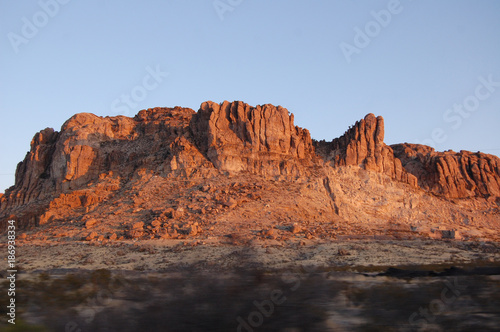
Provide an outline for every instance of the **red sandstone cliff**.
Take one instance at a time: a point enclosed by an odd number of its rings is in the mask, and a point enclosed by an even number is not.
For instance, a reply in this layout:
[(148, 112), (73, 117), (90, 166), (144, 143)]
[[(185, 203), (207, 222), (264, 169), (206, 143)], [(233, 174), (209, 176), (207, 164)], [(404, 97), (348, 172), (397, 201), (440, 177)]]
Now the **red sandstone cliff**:
[(462, 151), (458, 153), (452, 151), (444, 152), (436, 152), (433, 148), (426, 146), (405, 143), (392, 146), (396, 156), (401, 160), (406, 170), (417, 178), (419, 186), (425, 190), (435, 194), (451, 198), (458, 198), (481, 197), (494, 199), (500, 197), (500, 158), (492, 155)]
[[(427, 146), (404, 144), (388, 146), (384, 143), (384, 119), (370, 114), (359, 121), (342, 136), (330, 142), (312, 140), (308, 131), (295, 126), (293, 116), (282, 106), (265, 105), (253, 107), (242, 102), (204, 102), (198, 112), (182, 107), (141, 110), (135, 117), (101, 117), (86, 113), (77, 114), (64, 123), (59, 132), (47, 128), (35, 135), (25, 159), (17, 167), (15, 185), (0, 196), (0, 227), (9, 219), (18, 220), (21, 228), (56, 222), (77, 222), (87, 225), (115, 221), (121, 230), (123, 223), (142, 224), (138, 229), (133, 226), (127, 236), (156, 236), (165, 232), (163, 225), (176, 235), (184, 225), (186, 234), (198, 234), (200, 227), (220, 218), (228, 221), (231, 209), (242, 206), (240, 218), (254, 216), (299, 222), (320, 219), (328, 220), (344, 218), (344, 222), (400, 219), (409, 222), (420, 222), (430, 217), (467, 223), (471, 220), (498, 220), (500, 197), (500, 158), (485, 154), (437, 152)], [(280, 195), (280, 206), (263, 203), (262, 196)], [(461, 206), (450, 205), (442, 199), (467, 198)], [(238, 176), (244, 178), (243, 182), (225, 183)], [(172, 219), (186, 224), (174, 226)]]
[[(206, 176), (220, 172), (237, 172), (244, 171), (267, 176), (304, 174), (307, 166), (311, 166), (315, 158), (312, 141), (308, 131), (293, 125), (293, 117), (285, 108), (268, 105), (253, 107), (241, 102), (216, 104), (211, 101), (202, 104), (198, 113), (186, 108), (157, 108), (140, 111), (134, 118), (121, 116), (113, 117), (101, 117), (88, 113), (77, 114), (64, 123), (59, 133), (48, 128), (36, 134), (31, 144), (31, 148), (24, 161), (19, 164), (16, 173), (16, 184), (0, 198), (0, 218), (14, 217), (25, 220), (24, 224), (36, 225), (50, 201), (62, 194), (84, 189), (110, 174), (120, 177), (120, 184), (124, 184), (140, 169), (150, 170), (160, 175), (173, 177)], [(78, 200), (87, 201), (87, 195), (83, 193)], [(29, 209), (21, 208), (30, 205)]]
[(250, 171), (251, 173), (271, 175), (298, 175), (303, 173), (301, 166), (312, 165), (315, 158), (314, 150), (309, 132), (294, 125), (294, 117), (284, 108), (280, 106), (276, 107), (268, 104), (261, 106), (253, 107), (242, 102), (236, 102), (230, 103), (226, 101), (220, 105), (212, 102), (203, 103), (198, 113), (193, 117), (192, 126), (193, 135), (202, 153), (220, 170), (237, 172), (242, 171)]
[(367, 170), (383, 173), (396, 180), (404, 182), (416, 187), (418, 182), (415, 177), (404, 169), (400, 160), (394, 156), (393, 149), (384, 143), (384, 119), (380, 116), (376, 117), (370, 113), (348, 130), (344, 135), (329, 142), (322, 141), (317, 143), (318, 152), (322, 154), (324, 158), (330, 161), (334, 167), (343, 166), (360, 166)]

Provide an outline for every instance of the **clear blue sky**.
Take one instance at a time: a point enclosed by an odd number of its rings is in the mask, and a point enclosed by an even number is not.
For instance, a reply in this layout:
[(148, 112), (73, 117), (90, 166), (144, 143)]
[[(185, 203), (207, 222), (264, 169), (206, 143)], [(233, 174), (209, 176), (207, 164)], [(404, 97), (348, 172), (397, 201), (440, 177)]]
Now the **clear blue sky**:
[[(500, 1), (422, 0), (381, 1), (299, 0), (150, 0), (136, 1), (114, 0), (60, 0), (22, 1), (0, 0), (0, 105), (1, 119), (0, 142), (0, 192), (13, 184), (16, 164), (23, 159), (36, 132), (49, 126), (59, 130), (64, 121), (77, 112), (89, 112), (103, 116), (121, 113), (132, 116), (142, 109), (157, 106), (185, 106), (196, 110), (203, 101), (242, 100), (252, 105), (270, 103), (284, 106), (294, 113), (296, 125), (310, 129), (313, 138), (330, 140), (343, 134), (350, 125), (370, 112), (386, 118), (386, 143), (427, 142), (439, 150), (467, 150), (500, 154)], [(149, 72), (160, 71), (155, 80)]]

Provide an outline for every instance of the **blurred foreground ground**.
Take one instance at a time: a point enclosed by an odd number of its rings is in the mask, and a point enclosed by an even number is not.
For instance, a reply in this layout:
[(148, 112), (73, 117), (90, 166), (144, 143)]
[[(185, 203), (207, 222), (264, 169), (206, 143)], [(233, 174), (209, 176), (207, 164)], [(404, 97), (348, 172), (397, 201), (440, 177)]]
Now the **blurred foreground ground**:
[[(16, 296), (17, 312), (16, 326), (1, 325), (0, 331), (283, 331), (496, 331), (500, 323), (500, 247), (498, 243), (431, 240), (367, 240), (333, 241), (306, 240), (285, 242), (272, 240), (254, 241), (241, 245), (235, 237), (222, 241), (117, 241), (104, 246), (83, 241), (74, 243), (26, 242), (18, 246), (19, 268)], [(1, 303), (8, 301), (6, 292), (1, 292)], [(7, 309), (1, 309), (4, 317)]]
[(344, 272), (314, 272), (315, 267), (306, 267), (293, 271), (271, 273), (255, 270), (242, 270), (222, 273), (204, 272), (188, 268), (178, 272), (148, 273), (101, 270), (89, 271), (80, 270), (37, 273), (25, 276), (19, 281), (17, 329), (3, 327), (3, 331), (288, 331), (496, 331), (500, 323), (500, 275), (492, 270), (482, 270), (498, 275), (467, 275), (455, 270), (449, 275), (417, 277), (423, 272), (400, 276), (381, 276)]

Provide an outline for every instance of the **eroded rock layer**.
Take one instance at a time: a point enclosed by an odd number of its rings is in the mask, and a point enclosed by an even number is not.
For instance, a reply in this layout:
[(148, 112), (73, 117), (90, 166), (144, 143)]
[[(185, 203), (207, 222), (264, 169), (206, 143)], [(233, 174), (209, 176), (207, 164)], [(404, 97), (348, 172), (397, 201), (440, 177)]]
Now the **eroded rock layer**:
[(320, 153), (335, 166), (360, 166), (367, 170), (383, 173), (396, 180), (404, 182), (416, 187), (417, 183), (416, 178), (404, 169), (400, 160), (394, 156), (393, 149), (384, 143), (384, 119), (380, 116), (376, 117), (370, 113), (363, 119), (359, 121), (342, 136), (330, 142), (321, 141), (316, 144)]
[(193, 135), (200, 149), (218, 169), (232, 172), (247, 171), (258, 174), (277, 175), (298, 175), (303, 174), (302, 166), (312, 165), (315, 158), (312, 142), (309, 132), (294, 125), (294, 117), (284, 108), (280, 106), (276, 107), (268, 104), (261, 106), (253, 107), (242, 102), (225, 102), (220, 105), (212, 102), (206, 102), (201, 105), (200, 111), (193, 117), (192, 126)]
[(406, 143), (392, 146), (396, 156), (401, 160), (405, 169), (416, 177), (421, 188), (432, 193), (450, 198), (465, 198), (478, 196), (487, 198), (492, 197), (493, 199), (500, 196), (500, 158), (492, 155), (462, 151), (458, 153), (452, 151), (442, 152), (436, 152), (433, 148), (426, 146)]
[[(202, 104), (198, 112), (185, 108), (155, 108), (140, 111), (135, 117), (101, 117), (88, 113), (76, 114), (63, 124), (59, 133), (48, 127), (35, 135), (25, 159), (17, 167), (15, 185), (0, 196), (0, 229), (5, 230), (7, 220), (15, 219), (21, 228), (39, 227), (65, 227), (67, 237), (89, 240), (127, 238), (177, 238), (185, 236), (197, 236), (212, 229), (222, 234), (227, 231), (220, 225), (235, 225), (255, 235), (248, 225), (258, 225), (261, 221), (289, 224), (294, 234), (331, 237), (353, 230), (369, 236), (377, 224), (379, 234), (384, 234), (387, 223), (406, 223), (398, 227), (424, 230), (433, 236), (434, 225), (442, 220), (455, 224), (442, 226), (446, 229), (458, 229), (458, 225), (475, 236), (472, 227), (500, 224), (500, 183), (499, 158), (487, 154), (464, 152), (437, 152), (426, 146), (406, 144), (387, 146), (384, 142), (384, 119), (371, 114), (357, 122), (344, 135), (329, 142), (312, 140), (308, 130), (295, 126), (293, 116), (285, 108), (268, 104), (254, 107), (242, 102), (224, 102), (220, 104), (208, 101)], [(328, 223), (328, 227), (319, 226), (317, 235), (306, 226), (311, 222)], [(269, 237), (274, 231), (268, 229), (265, 233)], [(463, 198), (460, 203), (452, 199)]]
[[(204, 102), (197, 114), (191, 109), (178, 107), (172, 108), (157, 108), (140, 111), (134, 118), (121, 116), (111, 117), (101, 117), (88, 113), (77, 114), (64, 123), (59, 133), (49, 127), (35, 135), (24, 161), (18, 164), (16, 175), (16, 184), (0, 197), (0, 209), (3, 219), (16, 216), (20, 219), (31, 219), (30, 224), (38, 224), (40, 212), (49, 207), (49, 202), (59, 195), (84, 188), (105, 178), (107, 173), (119, 177), (123, 185), (140, 169), (151, 170), (163, 176), (177, 177), (206, 176), (220, 172), (234, 173), (243, 171), (266, 176), (291, 175), (298, 176), (303, 175), (316, 159), (309, 132), (293, 125), (293, 117), (285, 108), (268, 105), (253, 107), (242, 102), (222, 103)], [(20, 208), (35, 203), (29, 210)]]

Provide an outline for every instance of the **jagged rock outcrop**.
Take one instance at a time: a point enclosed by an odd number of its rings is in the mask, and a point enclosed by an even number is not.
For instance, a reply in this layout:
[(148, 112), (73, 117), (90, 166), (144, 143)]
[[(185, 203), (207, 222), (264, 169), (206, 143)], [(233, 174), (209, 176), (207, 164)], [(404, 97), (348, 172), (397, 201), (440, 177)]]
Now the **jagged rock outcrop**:
[(27, 154), (23, 162), (18, 163), (16, 172), (15, 193), (8, 196), (13, 204), (24, 204), (30, 201), (46, 194), (48, 185), (46, 183), (49, 177), (52, 160), (56, 146), (56, 143), (59, 136), (57, 132), (50, 128), (46, 128), (35, 135), (31, 142), (31, 150)]
[(384, 143), (384, 119), (380, 116), (376, 117), (370, 113), (363, 119), (359, 121), (342, 136), (330, 142), (321, 141), (316, 143), (317, 151), (327, 160), (331, 161), (334, 166), (360, 166), (367, 170), (383, 173), (399, 181), (407, 183), (415, 187), (417, 186), (417, 181), (415, 177), (404, 169), (400, 160), (395, 157), (392, 148), (388, 146)]
[[(4, 216), (21, 206), (35, 202), (39, 205), (37, 210), (47, 208), (50, 201), (62, 193), (82, 189), (94, 181), (99, 181), (100, 175), (114, 172), (116, 176), (126, 179), (132, 176), (137, 169), (146, 168), (165, 174), (178, 169), (180, 164), (186, 164), (182, 169), (183, 174), (204, 165), (205, 159), (189, 139), (190, 135), (189, 124), (194, 110), (178, 107), (174, 108), (158, 108), (141, 111), (133, 118), (123, 116), (111, 117), (101, 117), (88, 113), (76, 114), (63, 124), (59, 133), (51, 129), (46, 129), (36, 134), (31, 142), (31, 149), (27, 154), (24, 161), (19, 164), (16, 171), (16, 185), (7, 190), (0, 200), (0, 217)], [(20, 219), (24, 219), (24, 211), (15, 213), (21, 215)], [(30, 223), (38, 224), (38, 220)]]
[[(202, 104), (198, 113), (186, 108), (156, 108), (141, 111), (133, 118), (123, 116), (101, 117), (88, 113), (76, 114), (63, 124), (60, 133), (50, 129), (46, 129), (35, 135), (25, 160), (18, 165), (16, 176), (16, 185), (8, 190), (0, 199), (0, 212), (4, 219), (16, 208), (36, 201), (39, 206), (36, 214), (45, 209), (50, 209), (50, 201), (66, 193), (82, 189), (99, 181), (100, 175), (112, 173), (124, 183), (139, 169), (147, 169), (163, 176), (206, 176), (220, 171), (233, 172), (245, 171), (267, 176), (304, 174), (306, 167), (311, 165), (315, 158), (312, 141), (308, 131), (294, 126), (293, 117), (285, 108), (268, 105), (253, 107), (241, 102), (216, 104), (211, 101)], [(25, 211), (15, 213), (23, 220)], [(72, 206), (80, 202), (78, 194)], [(31, 224), (36, 224), (41, 220), (37, 219)]]
[(436, 152), (433, 148), (421, 145), (404, 143), (391, 146), (397, 158), (401, 160), (404, 167), (407, 171), (416, 176), (419, 186), (424, 189), (435, 194), (449, 198), (487, 197), (500, 197), (500, 158), (492, 155), (462, 151), (458, 153), (452, 151), (442, 152)]
[[(308, 131), (294, 125), (294, 117), (285, 108), (268, 104), (254, 107), (242, 102), (204, 102), (197, 113), (189, 108), (155, 108), (140, 111), (135, 117), (101, 117), (88, 113), (77, 114), (64, 123), (59, 132), (47, 128), (34, 136), (29, 153), (17, 168), (15, 185), (0, 196), (0, 230), (5, 230), (6, 220), (15, 219), (22, 228), (61, 222), (92, 227), (92, 232), (107, 232), (100, 222), (116, 224), (108, 238), (144, 236), (166, 238), (183, 234), (198, 234), (200, 230), (185, 232), (197, 222), (208, 224), (208, 220), (235, 220), (244, 217), (246, 221), (273, 216), (281, 221), (328, 220), (343, 218), (347, 223), (352, 221), (398, 219), (414, 222), (427, 217), (429, 213), (415, 210), (419, 205), (434, 206), (434, 210), (459, 222), (497, 218), (500, 199), (488, 199), (499, 196), (500, 188), (499, 158), (483, 154), (461, 153), (438, 153), (427, 147), (407, 144), (390, 147), (384, 143), (384, 118), (369, 114), (333, 142), (313, 142)], [(443, 210), (442, 202), (425, 191), (447, 198), (475, 197), (468, 210), (483, 209), (476, 214), (463, 215), (458, 207)], [(143, 229), (123, 234), (123, 228), (138, 222), (144, 223)], [(241, 208), (243, 215), (234, 212), (229, 219), (227, 212)], [(273, 206), (277, 194), (281, 206)], [(392, 188), (392, 194), (380, 188)], [(86, 233), (82, 238), (96, 238)], [(242, 179), (230, 184), (237, 176)]]
[(218, 169), (231, 172), (246, 171), (259, 174), (272, 175), (297, 175), (303, 173), (301, 166), (306, 165), (311, 165), (315, 157), (311, 137), (307, 130), (294, 126), (294, 117), (284, 108), (280, 106), (276, 107), (268, 104), (261, 106), (253, 107), (242, 102), (225, 103), (204, 102), (199, 111), (193, 118), (192, 125), (193, 134), (200, 149)]

